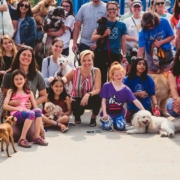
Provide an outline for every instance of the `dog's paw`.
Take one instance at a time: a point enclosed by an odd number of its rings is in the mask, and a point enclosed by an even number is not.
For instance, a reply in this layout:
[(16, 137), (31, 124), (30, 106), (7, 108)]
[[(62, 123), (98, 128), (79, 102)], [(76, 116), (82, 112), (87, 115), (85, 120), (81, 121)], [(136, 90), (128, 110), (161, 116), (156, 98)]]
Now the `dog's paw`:
[(174, 137), (174, 133), (169, 133), (168, 136), (169, 138), (173, 138)]
[(160, 137), (166, 137), (169, 136), (165, 133), (162, 133), (161, 132)]

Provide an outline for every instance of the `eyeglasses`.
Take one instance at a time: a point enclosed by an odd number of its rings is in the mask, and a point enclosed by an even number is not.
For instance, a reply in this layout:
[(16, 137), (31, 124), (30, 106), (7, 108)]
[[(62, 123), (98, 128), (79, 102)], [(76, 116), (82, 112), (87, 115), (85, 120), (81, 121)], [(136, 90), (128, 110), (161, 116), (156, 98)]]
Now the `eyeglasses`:
[(63, 8), (69, 8), (71, 6), (67, 5), (62, 5)]
[(160, 3), (162, 5), (164, 5), (165, 2), (156, 2), (156, 6), (157, 4), (159, 7)]
[(140, 8), (142, 6), (136, 5), (132, 7), (136, 8)]
[(114, 8), (109, 8), (106, 10), (111, 11), (116, 11), (118, 9)]
[(29, 8), (29, 5), (24, 4), (20, 4), (20, 7), (25, 7), (26, 9)]

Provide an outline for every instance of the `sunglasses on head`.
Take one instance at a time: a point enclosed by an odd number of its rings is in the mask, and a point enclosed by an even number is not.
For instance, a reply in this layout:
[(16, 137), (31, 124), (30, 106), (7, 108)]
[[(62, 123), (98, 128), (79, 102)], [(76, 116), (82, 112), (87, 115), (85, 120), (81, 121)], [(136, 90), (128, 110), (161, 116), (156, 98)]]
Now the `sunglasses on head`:
[(24, 4), (20, 4), (20, 7), (25, 7), (26, 9), (29, 8), (29, 5)]
[(162, 5), (164, 5), (164, 2), (156, 2), (156, 6), (157, 4), (159, 7), (160, 3)]

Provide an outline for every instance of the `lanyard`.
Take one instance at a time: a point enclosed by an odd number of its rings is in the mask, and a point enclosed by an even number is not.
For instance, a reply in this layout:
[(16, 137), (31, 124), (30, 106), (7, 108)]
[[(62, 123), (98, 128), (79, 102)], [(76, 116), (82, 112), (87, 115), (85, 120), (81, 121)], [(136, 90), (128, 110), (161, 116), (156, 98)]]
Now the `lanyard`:
[(135, 20), (134, 21), (133, 17), (131, 17), (133, 22), (135, 26), (136, 31), (139, 32), (140, 27), (139, 29), (138, 25), (136, 25)]

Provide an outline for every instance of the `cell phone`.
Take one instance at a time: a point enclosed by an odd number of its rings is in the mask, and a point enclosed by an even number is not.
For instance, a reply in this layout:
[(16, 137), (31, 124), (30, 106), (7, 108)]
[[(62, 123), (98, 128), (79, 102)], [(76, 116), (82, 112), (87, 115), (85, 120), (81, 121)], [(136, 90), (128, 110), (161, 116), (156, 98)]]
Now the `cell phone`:
[(88, 133), (94, 133), (96, 131), (93, 130), (91, 131), (85, 131)]

